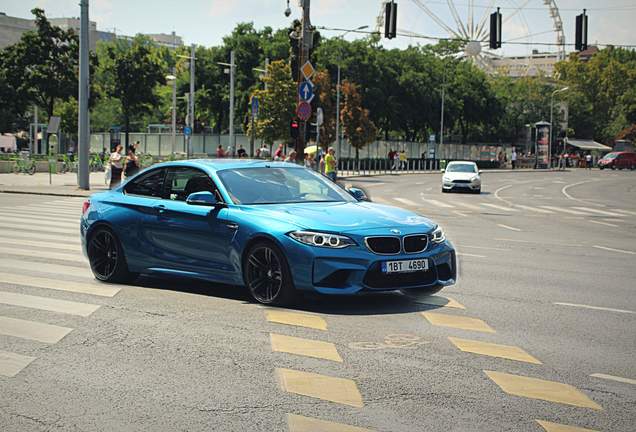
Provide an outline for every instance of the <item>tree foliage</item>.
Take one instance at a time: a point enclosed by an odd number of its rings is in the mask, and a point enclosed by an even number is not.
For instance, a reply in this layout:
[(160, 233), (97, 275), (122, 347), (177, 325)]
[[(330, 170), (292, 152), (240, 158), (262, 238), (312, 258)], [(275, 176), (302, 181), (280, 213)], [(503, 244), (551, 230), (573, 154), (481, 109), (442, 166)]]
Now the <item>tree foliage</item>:
[(356, 161), (359, 157), (359, 150), (376, 139), (377, 131), (375, 124), (371, 121), (368, 109), (363, 108), (362, 103), (362, 98), (357, 85), (346, 80), (342, 84), (342, 92), (344, 96), (344, 105), (341, 114), (341, 119), (345, 136), (349, 142), (356, 150)]

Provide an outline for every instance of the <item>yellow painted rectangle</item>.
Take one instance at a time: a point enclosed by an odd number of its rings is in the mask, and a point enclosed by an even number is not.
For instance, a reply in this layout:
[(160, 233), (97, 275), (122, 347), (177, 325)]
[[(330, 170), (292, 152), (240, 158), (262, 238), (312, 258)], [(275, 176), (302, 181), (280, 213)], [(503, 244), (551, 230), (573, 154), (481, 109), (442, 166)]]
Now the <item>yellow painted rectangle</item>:
[(354, 381), (346, 379), (282, 368), (276, 368), (276, 374), (279, 382), (282, 389), (287, 392), (329, 401), (340, 404), (361, 408), (364, 406), (361, 395)]
[(493, 329), (486, 323), (480, 319), (454, 315), (444, 314), (438, 313), (422, 312), (422, 315), (433, 325), (455, 328), (472, 331), (476, 331), (490, 333), (495, 333), (495, 330)]
[(529, 354), (524, 350), (518, 347), (514, 346), (496, 344), (453, 337), (447, 338), (459, 349), (462, 351), (489, 356), (503, 358), (511, 360), (520, 361), (535, 364), (542, 364), (539, 360)]
[(287, 414), (288, 422), (288, 428), (289, 432), (372, 432), (371, 430), (339, 423), (311, 418), (293, 414)]
[(12, 377), (16, 376), (19, 372), (29, 365), (36, 357), (26, 356), (10, 352), (0, 350), (0, 375), (8, 377)]
[(268, 310), (266, 313), (266, 319), (270, 322), (289, 325), (305, 327), (321, 330), (327, 330), (327, 325), (325, 321), (322, 317), (314, 315), (276, 310)]
[(602, 407), (571, 385), (550, 381), (493, 371), (484, 371), (488, 377), (492, 380), (506, 393), (527, 398), (536, 399), (591, 409), (602, 410)]
[[(49, 289), (72, 292), (95, 295), (107, 297), (112, 297), (119, 292), (121, 288), (98, 283), (94, 281), (84, 283), (67, 281), (57, 279), (40, 277), (18, 275), (5, 272), (0, 272), (0, 283), (23, 285), (39, 288)], [(69, 271), (83, 272), (81, 269), (72, 268)]]
[(546, 432), (597, 432), (599, 431), (589, 429), (571, 426), (564, 425), (550, 422), (542, 420), (536, 420), (539, 425), (541, 425)]
[(417, 302), (420, 303), (438, 306), (452, 308), (461, 309), (465, 309), (465, 306), (464, 306), (455, 300), (449, 297), (439, 296), (436, 295), (432, 296), (427, 296), (417, 297)]
[(281, 352), (329, 360), (339, 362), (343, 361), (333, 343), (302, 338), (287, 336), (278, 334), (270, 333), (272, 350), (276, 352)]
[(45, 343), (56, 343), (73, 330), (65, 327), (52, 325), (12, 318), (4, 317), (0, 317), (0, 333), (9, 336), (37, 341)]

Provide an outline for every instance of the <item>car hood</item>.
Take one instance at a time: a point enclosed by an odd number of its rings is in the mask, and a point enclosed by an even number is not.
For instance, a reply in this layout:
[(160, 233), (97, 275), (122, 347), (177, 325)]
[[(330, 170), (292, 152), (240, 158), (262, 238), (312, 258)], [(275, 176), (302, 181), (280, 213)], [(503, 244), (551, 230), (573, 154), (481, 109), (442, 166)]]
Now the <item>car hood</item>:
[(444, 173), (444, 177), (451, 180), (469, 180), (476, 176), (478, 174), (476, 173), (452, 172), (446, 172), (448, 173)]
[(278, 221), (284, 221), (294, 225), (301, 229), (321, 230), (331, 232), (352, 233), (375, 230), (383, 228), (401, 228), (405, 231), (415, 230), (428, 232), (437, 225), (428, 219), (413, 212), (396, 207), (367, 202), (352, 202), (350, 203), (314, 203), (292, 204), (262, 205), (243, 206), (243, 210), (250, 213), (259, 218), (271, 218)]

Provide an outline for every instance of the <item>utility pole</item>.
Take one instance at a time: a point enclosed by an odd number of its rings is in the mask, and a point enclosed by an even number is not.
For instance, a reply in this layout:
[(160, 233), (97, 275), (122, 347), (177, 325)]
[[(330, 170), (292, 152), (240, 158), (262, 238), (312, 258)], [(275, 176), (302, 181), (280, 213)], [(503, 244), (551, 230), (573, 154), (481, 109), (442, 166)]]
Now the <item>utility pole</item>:
[[(174, 154), (176, 151), (176, 78), (176, 64), (172, 69), (172, 79), (173, 83), (172, 88), (172, 132), (172, 153)], [(173, 40), (173, 50), (176, 51), (176, 35), (175, 31), (172, 32)]]
[(337, 153), (338, 158), (342, 157), (340, 152), (341, 150), (340, 127), (340, 109), (341, 87), (341, 72), (340, 59), (337, 68), (337, 90), (336, 113), (336, 127)]
[(78, 99), (79, 103), (78, 108), (79, 113), (78, 117), (78, 153), (79, 157), (78, 174), (79, 188), (85, 190), (90, 190), (90, 185), (88, 164), (90, 138), (89, 135), (89, 109), (88, 105), (89, 91), (89, 0), (81, 0), (80, 29), (79, 68), (79, 94)]
[(191, 132), (188, 137), (188, 141), (187, 158), (190, 158), (191, 154), (192, 133), (194, 133), (194, 117), (195, 95), (195, 54), (195, 45), (193, 44), (191, 45), (190, 66), (190, 88), (189, 111), (189, 125), (191, 129)]
[(234, 110), (235, 88), (235, 53), (233, 49), (230, 54), (230, 98), (229, 107), (230, 113), (229, 120), (229, 145), (235, 148), (234, 137)]
[[(310, 20), (310, 0), (300, 0), (303, 10), (301, 42), (301, 49), (299, 61), (299, 69), (309, 60), (309, 51), (313, 44), (313, 31)], [(308, 125), (308, 121), (303, 121), (300, 136), (298, 141), (297, 156), (301, 161), (304, 155), (306, 132)], [(302, 71), (299, 77), (299, 85), (302, 81)]]

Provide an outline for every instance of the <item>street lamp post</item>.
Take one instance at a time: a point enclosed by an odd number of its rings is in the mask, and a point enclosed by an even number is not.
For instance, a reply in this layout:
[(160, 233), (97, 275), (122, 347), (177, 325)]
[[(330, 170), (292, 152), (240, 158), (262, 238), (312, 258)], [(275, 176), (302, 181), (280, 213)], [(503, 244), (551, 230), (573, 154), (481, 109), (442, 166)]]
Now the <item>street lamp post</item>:
[(233, 49), (230, 53), (230, 63), (218, 62), (218, 64), (224, 66), (228, 66), (229, 68), (224, 70), (225, 73), (229, 73), (230, 77), (230, 86), (229, 117), (229, 145), (235, 148), (234, 143), (234, 104), (235, 82), (235, 53)]
[(552, 139), (554, 130), (553, 121), (553, 112), (554, 96), (559, 93), (567, 91), (569, 88), (569, 86), (553, 91), (551, 95), (550, 114), (550, 133), (549, 137), (548, 160), (548, 166), (550, 170), (552, 167)]

